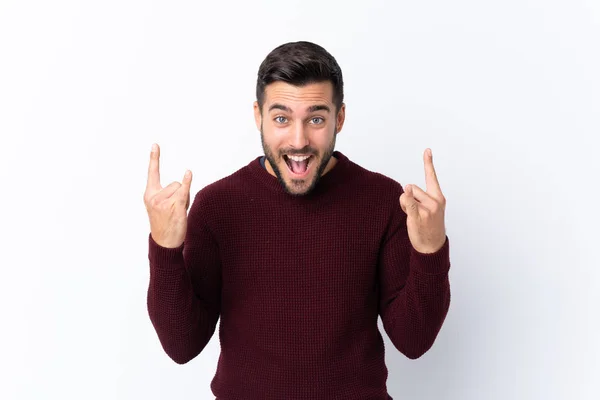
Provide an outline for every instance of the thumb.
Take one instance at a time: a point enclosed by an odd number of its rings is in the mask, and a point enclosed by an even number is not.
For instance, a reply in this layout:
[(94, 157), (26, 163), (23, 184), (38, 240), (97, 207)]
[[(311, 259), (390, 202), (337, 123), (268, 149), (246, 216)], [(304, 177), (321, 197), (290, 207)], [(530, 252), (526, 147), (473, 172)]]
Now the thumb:
[(407, 185), (405, 189), (404, 193), (401, 194), (400, 199), (400, 205), (403, 211), (409, 216), (414, 218), (418, 217), (418, 203), (414, 197), (410, 185)]

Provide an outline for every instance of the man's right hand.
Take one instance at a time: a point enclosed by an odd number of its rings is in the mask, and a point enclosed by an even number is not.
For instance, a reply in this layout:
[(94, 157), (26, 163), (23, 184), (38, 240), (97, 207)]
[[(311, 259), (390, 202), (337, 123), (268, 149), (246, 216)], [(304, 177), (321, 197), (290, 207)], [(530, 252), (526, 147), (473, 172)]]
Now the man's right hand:
[(174, 182), (163, 188), (160, 183), (159, 165), (160, 149), (157, 144), (153, 144), (149, 164), (147, 186), (144, 195), (144, 202), (149, 216), (150, 222), (151, 235), (154, 241), (162, 247), (173, 248), (179, 247), (184, 241), (187, 227), (187, 211), (190, 201), (190, 189), (192, 177), (191, 171), (186, 171), (182, 183)]

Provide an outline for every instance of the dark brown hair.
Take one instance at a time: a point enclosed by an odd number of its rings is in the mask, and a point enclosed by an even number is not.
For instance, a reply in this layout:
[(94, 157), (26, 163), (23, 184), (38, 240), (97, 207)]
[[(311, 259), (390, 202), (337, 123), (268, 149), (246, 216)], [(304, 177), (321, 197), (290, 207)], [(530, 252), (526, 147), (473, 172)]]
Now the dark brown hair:
[(329, 81), (333, 84), (333, 101), (338, 112), (343, 102), (343, 81), (341, 69), (334, 57), (322, 47), (314, 43), (303, 41), (284, 43), (270, 52), (259, 67), (256, 89), (257, 101), (261, 111), (264, 103), (265, 88), (268, 84), (278, 81), (282, 81), (297, 86), (303, 86), (307, 84)]

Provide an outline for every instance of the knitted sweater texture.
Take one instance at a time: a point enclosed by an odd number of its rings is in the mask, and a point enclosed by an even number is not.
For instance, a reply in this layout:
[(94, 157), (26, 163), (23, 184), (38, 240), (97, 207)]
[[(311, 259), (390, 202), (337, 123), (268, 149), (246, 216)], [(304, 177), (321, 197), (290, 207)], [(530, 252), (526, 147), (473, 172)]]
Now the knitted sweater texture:
[(163, 248), (148, 236), (150, 275), (147, 299), (149, 316), (164, 350), (176, 363), (186, 363), (198, 355), (212, 338), (220, 318), (218, 334), (221, 350), (211, 388), (218, 400), (280, 400), (391, 399), (387, 390), (388, 371), (384, 359), (384, 342), (377, 323), (379, 319), (395, 349), (411, 359), (418, 358), (431, 348), (445, 320), (450, 304), (449, 266), (449, 238), (437, 253), (421, 254), (413, 248), (407, 235), (406, 216), (398, 203), (403, 187), (391, 178), (361, 167), (336, 150), (337, 164), (323, 176), (313, 191), (305, 196), (292, 196), (286, 193), (277, 179), (260, 165), (260, 156), (230, 175), (204, 187), (194, 197), (188, 214), (188, 228), (184, 243), (178, 248)]

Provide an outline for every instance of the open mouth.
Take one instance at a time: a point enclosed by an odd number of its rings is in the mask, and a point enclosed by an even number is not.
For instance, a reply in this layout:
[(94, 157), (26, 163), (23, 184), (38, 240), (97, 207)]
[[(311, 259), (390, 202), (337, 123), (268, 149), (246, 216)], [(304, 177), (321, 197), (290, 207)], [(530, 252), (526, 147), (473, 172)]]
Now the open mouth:
[(295, 176), (301, 177), (306, 175), (311, 167), (314, 156), (312, 155), (308, 156), (292, 156), (284, 155), (283, 157), (285, 161), (289, 171)]

